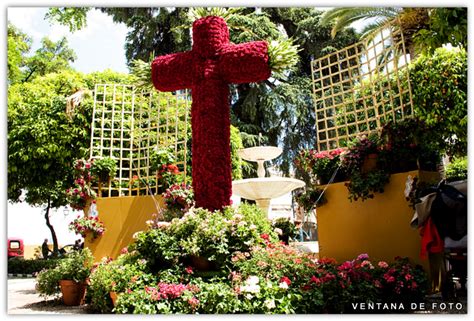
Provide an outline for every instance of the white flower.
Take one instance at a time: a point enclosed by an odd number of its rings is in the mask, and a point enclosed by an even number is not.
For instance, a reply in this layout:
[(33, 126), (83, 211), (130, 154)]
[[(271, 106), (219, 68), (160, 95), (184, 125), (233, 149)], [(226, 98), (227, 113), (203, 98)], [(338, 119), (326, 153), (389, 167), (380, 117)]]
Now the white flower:
[(267, 308), (268, 309), (270, 310), (276, 307), (275, 302), (273, 299), (267, 299), (264, 303)]
[(135, 232), (132, 237), (133, 239), (137, 240), (139, 235), (141, 232), (139, 231), (137, 232)]
[(251, 285), (255, 285), (259, 283), (259, 279), (258, 276), (249, 276), (247, 280), (246, 279), (246, 284)]
[(157, 227), (160, 228), (164, 228), (162, 229), (166, 228), (172, 224), (169, 222), (168, 222), (161, 221), (157, 223)]
[(248, 285), (245, 285), (240, 287), (240, 291), (242, 292), (253, 293), (259, 293), (260, 291), (260, 286), (256, 284), (252, 284)]
[(283, 233), (283, 231), (279, 228), (275, 228), (274, 231), (276, 233), (279, 235), (282, 235)]
[(279, 288), (284, 289), (288, 289), (288, 284), (286, 282), (282, 282), (279, 284)]
[(240, 221), (238, 224), (239, 227), (244, 226), (248, 223), (244, 221)]
[(249, 226), (250, 231), (251, 230), (253, 230), (257, 228), (256, 225), (252, 224)]
[(243, 218), (244, 217), (240, 214), (235, 214), (234, 217), (235, 220), (242, 220)]

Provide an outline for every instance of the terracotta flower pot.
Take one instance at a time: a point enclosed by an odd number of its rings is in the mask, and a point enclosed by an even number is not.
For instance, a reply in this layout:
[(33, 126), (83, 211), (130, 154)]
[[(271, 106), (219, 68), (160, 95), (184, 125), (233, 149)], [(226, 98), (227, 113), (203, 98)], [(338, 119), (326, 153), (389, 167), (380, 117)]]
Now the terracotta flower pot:
[(212, 264), (208, 259), (204, 257), (191, 255), (190, 257), (191, 263), (191, 264), (196, 270), (201, 271), (210, 271), (212, 268)]
[(118, 296), (116, 292), (115, 291), (111, 291), (110, 293), (109, 291), (109, 295), (112, 301), (114, 308), (116, 305)]
[(87, 286), (85, 282), (77, 282), (70, 280), (60, 280), (59, 283), (63, 299), (64, 304), (70, 306), (75, 306), (83, 304), (84, 302), (86, 291), (86, 286)]
[(361, 170), (363, 172), (361, 173), (366, 173), (376, 169), (378, 156), (377, 154), (370, 154), (365, 157)]

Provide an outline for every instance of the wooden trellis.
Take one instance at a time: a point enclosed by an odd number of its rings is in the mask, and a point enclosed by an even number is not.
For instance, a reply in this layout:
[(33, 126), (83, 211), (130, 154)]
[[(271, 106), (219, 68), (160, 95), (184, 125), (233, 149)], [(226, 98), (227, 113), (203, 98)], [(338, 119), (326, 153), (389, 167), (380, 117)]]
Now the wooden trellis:
[(403, 35), (398, 27), (389, 26), (374, 37), (372, 41), (357, 43), (327, 55), (311, 62), (314, 100), (316, 114), (317, 150), (330, 150), (346, 146), (349, 141), (359, 135), (372, 133), (379, 130), (384, 123), (399, 120), (413, 115), (413, 103), (408, 71), (409, 58), (407, 57)]
[(167, 147), (172, 149), (177, 160), (176, 164), (185, 179), (187, 171), (187, 143), (189, 122), (188, 118), (190, 107), (190, 94), (186, 91), (177, 93), (147, 92), (138, 91), (133, 85), (111, 84), (95, 84), (90, 157), (94, 159), (109, 157), (116, 160), (118, 168), (116, 176), (106, 186), (102, 186), (102, 197), (113, 196), (148, 195), (157, 193), (159, 186), (156, 173), (150, 170), (150, 156), (153, 150), (157, 148)]

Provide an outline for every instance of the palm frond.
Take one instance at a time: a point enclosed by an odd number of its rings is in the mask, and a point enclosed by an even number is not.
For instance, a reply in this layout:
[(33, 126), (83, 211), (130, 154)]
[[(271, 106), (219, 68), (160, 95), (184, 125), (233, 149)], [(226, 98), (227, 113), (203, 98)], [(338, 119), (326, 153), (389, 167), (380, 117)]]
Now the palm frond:
[(390, 21), (400, 13), (404, 9), (396, 7), (356, 7), (354, 8), (336, 8), (326, 11), (323, 15), (321, 19), (321, 25), (328, 25), (333, 23), (333, 27), (331, 33), (333, 37), (341, 30), (356, 21), (369, 19), (374, 18), (378, 18), (386, 22)]

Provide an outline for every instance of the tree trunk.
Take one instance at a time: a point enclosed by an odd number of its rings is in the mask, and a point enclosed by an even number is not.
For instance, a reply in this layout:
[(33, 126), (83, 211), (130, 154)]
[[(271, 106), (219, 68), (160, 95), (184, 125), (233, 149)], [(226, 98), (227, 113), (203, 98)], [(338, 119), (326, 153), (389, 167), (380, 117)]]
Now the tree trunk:
[(48, 201), (46, 210), (45, 211), (45, 218), (47, 227), (50, 229), (53, 242), (53, 256), (55, 257), (58, 255), (59, 251), (58, 243), (56, 234), (54, 228), (51, 224), (49, 218), (49, 212), (51, 205), (51, 199), (52, 198), (48, 197)]

